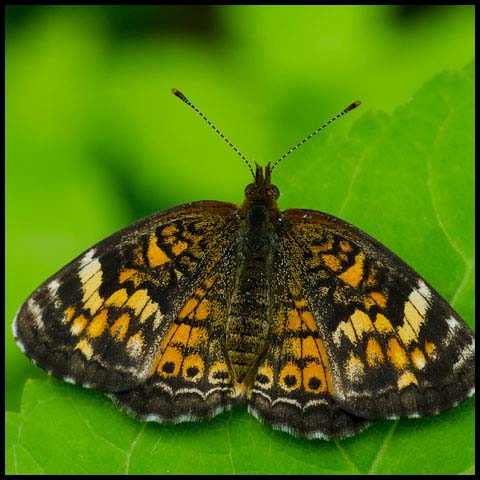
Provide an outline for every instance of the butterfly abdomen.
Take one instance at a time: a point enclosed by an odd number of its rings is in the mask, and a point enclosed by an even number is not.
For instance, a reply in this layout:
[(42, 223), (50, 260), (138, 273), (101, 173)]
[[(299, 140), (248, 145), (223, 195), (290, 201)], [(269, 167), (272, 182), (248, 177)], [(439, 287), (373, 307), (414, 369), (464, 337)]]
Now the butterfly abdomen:
[(238, 233), (238, 265), (235, 282), (235, 289), (232, 297), (226, 329), (226, 346), (232, 370), (236, 381), (241, 383), (256, 364), (266, 345), (269, 321), (269, 298), (272, 258), (272, 238), (273, 232), (270, 222), (270, 213), (267, 207), (263, 205), (251, 205), (243, 224)]

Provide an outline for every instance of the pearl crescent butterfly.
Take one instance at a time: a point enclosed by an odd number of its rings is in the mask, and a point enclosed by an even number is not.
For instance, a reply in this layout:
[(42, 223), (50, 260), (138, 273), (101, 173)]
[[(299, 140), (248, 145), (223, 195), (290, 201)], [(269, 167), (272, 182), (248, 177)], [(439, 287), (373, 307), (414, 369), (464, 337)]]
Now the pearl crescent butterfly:
[[(18, 345), (37, 365), (58, 378), (107, 393), (120, 408), (141, 419), (168, 423), (209, 418), (238, 404), (246, 404), (250, 413), (274, 428), (308, 438), (338, 439), (357, 433), (376, 420), (433, 415), (459, 404), (474, 392), (474, 334), (447, 302), (424, 280), (391, 251), (359, 229), (331, 215), (312, 210), (292, 209), (281, 212), (277, 205), (279, 190), (271, 181), (272, 166), (252, 168), (246, 159), (182, 93), (174, 89), (174, 94), (196, 111), (247, 163), (255, 180), (246, 187), (244, 203), (240, 205), (216, 201), (198, 201), (157, 213), (127, 227), (95, 245), (44, 282), (21, 306), (12, 327)], [(355, 102), (283, 155), (281, 160), (321, 129), (360, 104)]]

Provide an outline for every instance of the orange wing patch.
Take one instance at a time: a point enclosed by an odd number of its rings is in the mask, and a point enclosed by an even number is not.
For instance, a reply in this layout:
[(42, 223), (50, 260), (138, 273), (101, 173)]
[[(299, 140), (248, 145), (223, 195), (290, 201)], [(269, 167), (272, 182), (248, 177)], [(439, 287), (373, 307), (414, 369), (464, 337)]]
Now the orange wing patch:
[(183, 359), (182, 368), (182, 376), (187, 379), (191, 381), (198, 381), (203, 376), (204, 372), (204, 362), (199, 354), (195, 353), (187, 356)]
[(358, 309), (356, 309), (350, 318), (351, 323), (358, 338), (361, 339), (364, 333), (368, 333), (373, 331), (374, 327), (369, 315), (362, 311)]
[(402, 370), (409, 364), (409, 360), (405, 351), (400, 345), (396, 338), (391, 338), (388, 342), (388, 347), (387, 354), (390, 359), (392, 363), (398, 370)]
[(171, 248), (171, 252), (176, 256), (177, 256), (181, 253), (188, 248), (188, 244), (186, 242), (182, 241), (179, 241), (174, 244), (173, 244)]
[(110, 329), (111, 336), (120, 341), (123, 341), (128, 330), (130, 319), (130, 315), (127, 313), (123, 313), (112, 325)]
[(134, 313), (137, 317), (144, 308), (146, 304), (149, 299), (148, 293), (146, 289), (142, 289), (134, 292), (127, 301), (126, 306), (134, 310)]
[(306, 392), (311, 393), (317, 394), (329, 391), (332, 391), (328, 384), (327, 379), (326, 373), (324, 368), (319, 368), (319, 363), (311, 361), (313, 362), (308, 362), (303, 370), (303, 386)]
[(183, 359), (183, 354), (179, 349), (172, 347), (167, 347), (161, 354), (158, 364), (157, 372), (159, 376), (169, 378), (167, 377), (178, 376), (180, 371)]
[(359, 339), (361, 339), (364, 333), (368, 333), (374, 331), (374, 326), (368, 314), (358, 309), (357, 308), (347, 321), (340, 322), (333, 335), (333, 339), (337, 345), (340, 345), (342, 337), (346, 336), (352, 344), (356, 344)]
[(72, 324), (70, 328), (70, 332), (74, 335), (79, 335), (84, 330), (87, 325), (88, 321), (86, 317), (82, 314), (78, 315), (72, 323)]
[(106, 309), (104, 309), (92, 319), (87, 328), (86, 335), (90, 338), (98, 337), (103, 333), (107, 326), (108, 312)]
[[(158, 314), (159, 314), (160, 310), (159, 309), (159, 305), (151, 300), (148, 300), (144, 307), (142, 311), (139, 319), (140, 323), (144, 323), (148, 318), (154, 314)], [(156, 315), (156, 320), (157, 318), (158, 315)]]
[(357, 288), (363, 276), (364, 270), (364, 261), (365, 257), (364, 253), (360, 252), (355, 258), (355, 263), (351, 267), (337, 277), (339, 278), (353, 287)]
[(376, 304), (382, 308), (385, 308), (387, 304), (387, 299), (385, 295), (379, 292), (371, 292), (369, 295)]
[(85, 339), (82, 339), (76, 344), (75, 349), (76, 350), (78, 349), (89, 361), (93, 355), (93, 349), (89, 342)]
[(360, 381), (363, 376), (365, 372), (365, 366), (359, 357), (352, 352), (350, 352), (350, 356), (346, 361), (344, 365), (346, 374), (351, 382), (356, 382)]
[(352, 249), (351, 244), (344, 240), (339, 241), (340, 247), (343, 252), (347, 252), (347, 253), (351, 251)]
[(151, 234), (149, 241), (147, 256), (151, 267), (155, 267), (166, 263), (170, 261), (170, 259), (166, 253), (158, 246), (157, 241), (158, 240), (155, 234)]
[(412, 372), (408, 371), (405, 371), (399, 378), (397, 382), (398, 389), (402, 389), (412, 384), (418, 385), (418, 382), (415, 376)]
[(419, 348), (415, 348), (411, 354), (411, 358), (412, 362), (416, 369), (420, 370), (424, 368), (426, 361), (425, 357), (421, 350)]
[(178, 233), (178, 229), (176, 225), (175, 224), (171, 224), (164, 228), (163, 229), (161, 233), (162, 233), (162, 235), (166, 237), (173, 236)]
[(332, 236), (324, 241), (321, 245), (314, 245), (310, 246), (310, 252), (312, 256), (308, 261), (310, 267), (314, 268), (320, 265), (328, 265), (329, 260), (332, 259), (332, 267), (336, 265), (338, 260), (333, 256), (335, 255), (326, 254), (327, 259), (322, 257), (324, 257), (323, 253), (326, 252), (332, 251), (334, 245), (334, 241)]
[[(205, 376), (205, 365), (201, 353), (209, 345), (209, 333), (203, 321), (208, 318), (210, 313), (210, 303), (205, 297), (213, 283), (213, 279), (207, 279), (201, 285), (185, 303), (178, 314), (176, 321), (172, 323), (163, 341), (156, 359), (152, 365), (150, 373), (165, 377), (180, 376), (185, 379), (196, 383)], [(224, 383), (228, 376), (222, 374), (222, 369), (218, 368), (218, 372), (210, 370), (209, 377), (213, 375), (216, 383)], [(215, 368), (220, 367), (218, 361)], [(188, 319), (188, 323), (181, 322)]]
[(376, 330), (381, 334), (385, 335), (394, 333), (394, 329), (388, 318), (383, 315), (384, 314), (378, 313), (375, 320), (374, 325)]
[[(302, 388), (310, 394), (333, 393), (333, 387), (329, 363), (323, 343), (319, 336), (318, 328), (305, 298), (300, 298), (292, 302), (295, 306), (277, 318), (278, 333), (285, 335), (281, 349), (281, 356), (291, 360), (286, 362), (278, 371), (277, 383), (285, 392), (290, 393)], [(264, 389), (269, 388), (275, 383), (273, 373), (267, 360), (260, 365), (257, 374), (257, 378), (264, 376), (262, 381), (255, 384)], [(279, 327), (283, 324), (283, 328)]]
[(204, 299), (198, 304), (198, 306), (195, 313), (195, 319), (198, 320), (204, 320), (209, 316), (210, 312), (210, 303), (208, 300)]
[(435, 344), (431, 343), (432, 342), (425, 341), (425, 351), (428, 357), (430, 358), (434, 358), (435, 354), (436, 347)]
[(378, 342), (374, 337), (370, 337), (367, 344), (366, 351), (366, 355), (367, 363), (372, 367), (378, 366), (384, 362), (384, 355), (381, 347)]
[(127, 290), (123, 288), (116, 291), (105, 301), (105, 305), (110, 306), (114, 306), (119, 308), (123, 306), (126, 302), (128, 298)]
[(337, 256), (330, 254), (323, 254), (322, 257), (324, 264), (331, 270), (335, 272), (341, 269), (341, 264), (340, 260)]
[(64, 323), (69, 323), (72, 319), (75, 314), (75, 307), (71, 306), (64, 310), (64, 320), (63, 318)]
[(129, 281), (133, 282), (135, 287), (137, 287), (141, 281), (142, 276), (140, 272), (135, 269), (125, 268), (120, 271), (119, 276), (119, 283), (121, 284), (127, 281)]
[(179, 312), (178, 317), (179, 319), (183, 319), (185, 318), (192, 313), (198, 304), (198, 300), (195, 298), (190, 298), (185, 304), (181, 311)]
[(228, 365), (224, 362), (217, 361), (210, 367), (208, 377), (209, 382), (213, 384), (219, 384), (228, 383), (230, 380), (230, 371), (229, 373)]
[(288, 362), (281, 370), (279, 376), (279, 384), (281, 388), (287, 392), (298, 389), (302, 383), (302, 372), (298, 366), (292, 362)]
[(296, 309), (290, 309), (288, 312), (287, 329), (291, 331), (296, 331), (301, 330), (302, 326), (302, 321), (298, 312)]

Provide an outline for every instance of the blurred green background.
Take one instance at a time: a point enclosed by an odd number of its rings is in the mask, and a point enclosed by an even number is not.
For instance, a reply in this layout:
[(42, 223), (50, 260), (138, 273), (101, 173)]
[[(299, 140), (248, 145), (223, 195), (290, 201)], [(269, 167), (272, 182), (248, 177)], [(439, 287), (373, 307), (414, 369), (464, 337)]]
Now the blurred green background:
[[(345, 135), (361, 114), (381, 110), (390, 115), (426, 82), (440, 72), (460, 70), (474, 58), (474, 8), (470, 6), (22, 6), (8, 6), (6, 14), (6, 408), (17, 412), (25, 379), (45, 377), (15, 346), (9, 327), (16, 310), (34, 288), (71, 259), (101, 239), (141, 217), (184, 202), (211, 199), (239, 202), (250, 176), (242, 161), (191, 111), (169, 92), (173, 86), (183, 91), (248, 158), (264, 163), (275, 159), (312, 130), (358, 98), (364, 105), (320, 135)], [(296, 172), (311, 166), (311, 161), (328, 162), (328, 158), (302, 158), (301, 149), (275, 172), (282, 194), (280, 207), (310, 207), (329, 211), (323, 204), (289, 204), (288, 188)]]

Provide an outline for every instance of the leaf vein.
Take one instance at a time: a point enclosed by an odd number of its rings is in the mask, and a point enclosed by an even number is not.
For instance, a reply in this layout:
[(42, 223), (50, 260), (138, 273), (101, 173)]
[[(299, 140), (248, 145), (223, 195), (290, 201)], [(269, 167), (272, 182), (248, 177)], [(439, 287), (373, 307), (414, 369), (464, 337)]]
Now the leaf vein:
[(73, 397), (69, 397), (72, 401), (72, 405), (73, 405), (77, 413), (87, 428), (92, 434), (94, 436), (105, 443), (109, 445), (113, 448), (119, 451), (125, 455), (128, 455), (128, 452), (113, 443), (109, 440), (102, 436), (97, 433), (92, 427), (89, 420), (84, 416), (78, 407), (77, 403)]
[(374, 473), (386, 450), (400, 421), (398, 419), (393, 422), (391, 427), (387, 433), (381, 446), (379, 449), (377, 454), (372, 463), (368, 473), (370, 475)]
[(130, 449), (127, 455), (127, 457), (125, 467), (125, 474), (128, 475), (129, 473), (130, 463), (133, 452), (138, 441), (140, 437), (143, 433), (146, 427), (147, 423), (143, 423), (143, 424), (137, 435), (133, 441)]
[(18, 447), (22, 449), (32, 460), (37, 466), (41, 471), (44, 475), (45, 474), (47, 473), (40, 463), (39, 462), (28, 449), (19, 443), (18, 442)]
[(340, 444), (338, 440), (335, 443), (342, 456), (347, 463), (352, 469), (354, 474), (361, 474), (361, 472), (354, 462), (352, 461), (350, 457), (345, 450)]
[(444, 224), (439, 211), (433, 190), (432, 179), (433, 168), (432, 165), (432, 160), (433, 152), (441, 137), (445, 130), (445, 126), (451, 115), (451, 109), (445, 117), (443, 121), (439, 126), (431, 147), (430, 152), (425, 157), (427, 165), (427, 179), (426, 183), (435, 217), (440, 228), (453, 249), (462, 259), (467, 266), (467, 267), (472, 263), (452, 238)]

